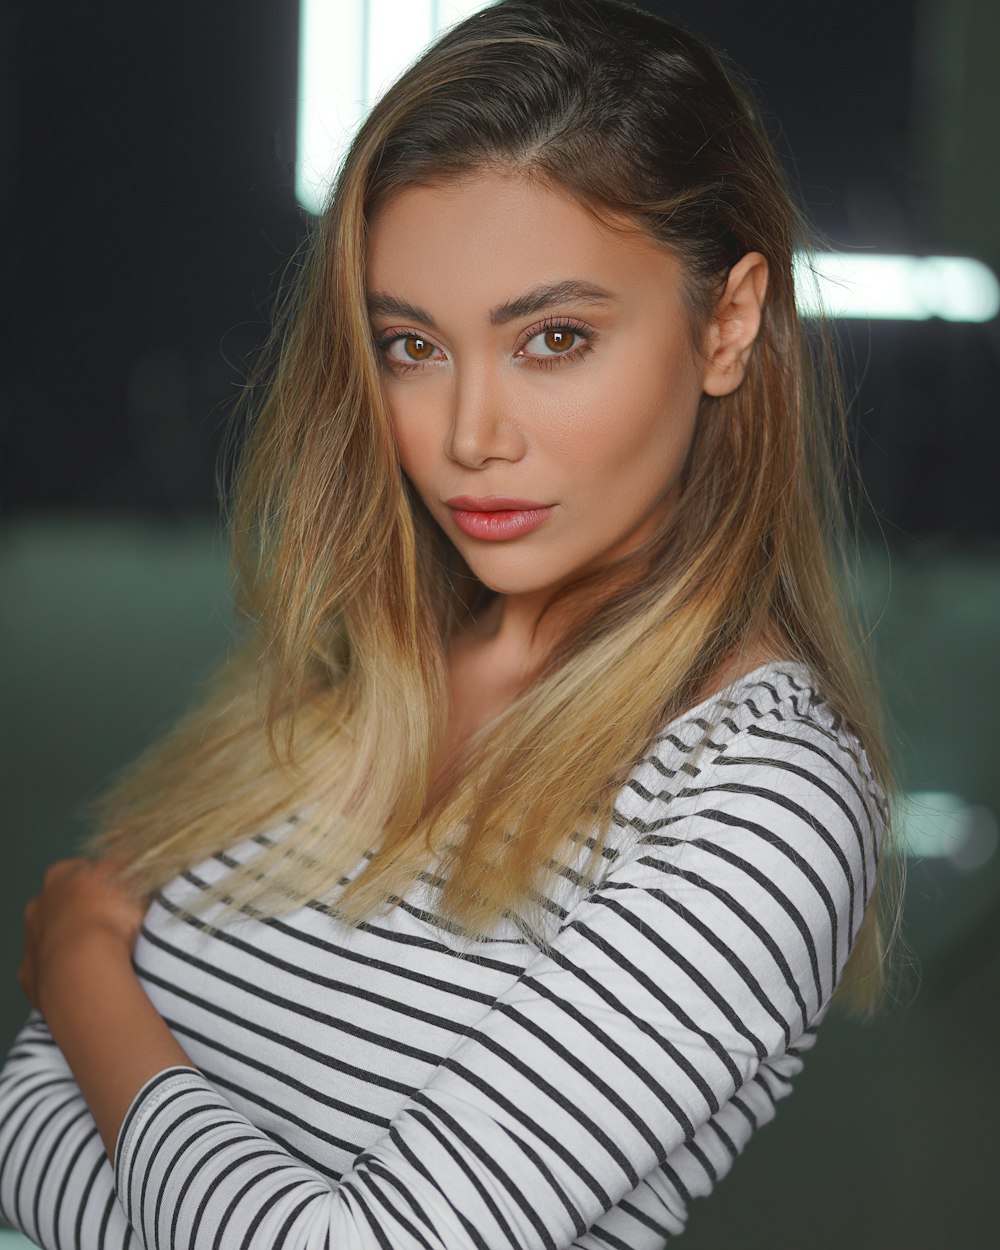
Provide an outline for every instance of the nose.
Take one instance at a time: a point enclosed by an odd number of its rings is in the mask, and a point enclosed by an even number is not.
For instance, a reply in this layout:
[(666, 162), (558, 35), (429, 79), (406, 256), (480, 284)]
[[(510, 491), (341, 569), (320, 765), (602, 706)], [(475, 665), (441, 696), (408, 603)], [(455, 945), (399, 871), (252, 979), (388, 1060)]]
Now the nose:
[(513, 415), (514, 405), (503, 380), (491, 375), (486, 368), (456, 379), (453, 395), (453, 411), (446, 442), (446, 455), (466, 467), (477, 468), (494, 459), (516, 461), (524, 455), (526, 448), (523, 433)]

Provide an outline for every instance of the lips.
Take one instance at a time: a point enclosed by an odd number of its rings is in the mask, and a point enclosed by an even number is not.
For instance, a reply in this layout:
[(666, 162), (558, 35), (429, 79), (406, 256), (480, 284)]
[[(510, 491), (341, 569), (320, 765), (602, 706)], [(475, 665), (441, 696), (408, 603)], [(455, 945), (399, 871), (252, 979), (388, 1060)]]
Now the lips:
[(476, 512), (513, 511), (517, 512), (538, 510), (550, 506), (545, 504), (525, 499), (500, 496), (490, 496), (479, 498), (462, 495), (447, 500), (446, 505), (456, 510)]
[(493, 542), (515, 539), (531, 533), (544, 523), (552, 512), (555, 505), (546, 505), (523, 499), (500, 496), (475, 497), (469, 496), (458, 496), (447, 501), (458, 529), (468, 537)]

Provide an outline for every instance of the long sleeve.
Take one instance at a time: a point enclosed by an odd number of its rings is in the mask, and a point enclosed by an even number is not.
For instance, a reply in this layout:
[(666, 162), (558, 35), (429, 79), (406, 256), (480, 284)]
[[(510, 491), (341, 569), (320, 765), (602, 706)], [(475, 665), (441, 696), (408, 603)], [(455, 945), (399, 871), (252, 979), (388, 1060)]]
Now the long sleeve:
[[(688, 1201), (708, 1191), (790, 1085), (840, 977), (873, 885), (881, 821), (879, 800), (856, 742), (816, 716), (806, 695), (780, 697), (767, 683), (741, 704), (729, 703), (703, 749), (704, 721), (665, 733), (638, 767), (616, 805), (617, 855), (601, 882), (565, 912), (548, 950), (535, 951), (467, 1027), (455, 1027), (437, 1059), (400, 1095), (394, 1113), (357, 1150), (346, 1148), (347, 1168), (321, 1166), (313, 1143), (346, 1138), (343, 1100), (358, 1068), (342, 1062), (330, 1096), (319, 1087), (330, 1056), (309, 1045), (308, 1026), (363, 1034), (353, 1021), (324, 1018), (320, 963), (298, 974), (295, 965), (230, 934), (211, 959), (207, 943), (183, 951), (186, 986), (175, 973), (163, 992), (164, 1014), (197, 1000), (198, 1015), (174, 1025), (188, 1050), (196, 1034), (206, 1042), (201, 1073), (173, 1068), (152, 1079), (134, 1101), (119, 1136), (114, 1177), (101, 1171), (90, 1206), (117, 1197), (142, 1245), (173, 1250), (339, 1247), (351, 1250), (490, 1250), (614, 1246), (653, 1250), (683, 1227)], [(40, 1182), (54, 1192), (65, 1162), (22, 1181), (0, 1153), (0, 1200), (5, 1214), (34, 1235), (30, 1212)], [(349, 953), (366, 967), (352, 993), (370, 1003), (381, 984), (378, 962), (363, 945)], [(266, 1029), (278, 984), (282, 1010), (298, 1005), (302, 1036)], [(257, 1049), (223, 1072), (219, 1065), (253, 1012)], [(409, 974), (418, 1001), (432, 1005), (440, 979)], [(238, 996), (239, 1011), (212, 1000), (198, 980)], [(13, 1160), (42, 1122), (37, 1112), (28, 1129), (14, 1128)], [(415, 1031), (395, 1037), (389, 1065), (402, 1064)], [(249, 1080), (266, 1069), (268, 1103), (253, 1089)], [(0, 1120), (14, 1123), (11, 1094), (3, 1095)], [(430, 942), (407, 933), (401, 954)], [(216, 1037), (198, 1023), (218, 1018)], [(378, 1078), (390, 1086), (395, 1067)]]
[(869, 808), (844, 780), (823, 736), (803, 726), (780, 744), (745, 735), (706, 776), (661, 803), (651, 791), (644, 816), (633, 810), (641, 851), (571, 912), (549, 952), (538, 954), (476, 1027), (460, 1039), (423, 1089), (397, 1114), (385, 1136), (333, 1187), (268, 1141), (200, 1077), (165, 1073), (136, 1102), (120, 1141), (116, 1170), (122, 1202), (150, 1245), (308, 1247), (567, 1247), (660, 1168), (664, 1168), (759, 1075), (776, 1081), (828, 1001), (848, 952), (873, 875), (875, 847)]
[(44, 1247), (63, 1248), (131, 1247), (137, 1244), (113, 1189), (113, 1171), (94, 1122), (66, 1062), (39, 1014), (33, 1012), (17, 1037), (0, 1076), (0, 1216)]

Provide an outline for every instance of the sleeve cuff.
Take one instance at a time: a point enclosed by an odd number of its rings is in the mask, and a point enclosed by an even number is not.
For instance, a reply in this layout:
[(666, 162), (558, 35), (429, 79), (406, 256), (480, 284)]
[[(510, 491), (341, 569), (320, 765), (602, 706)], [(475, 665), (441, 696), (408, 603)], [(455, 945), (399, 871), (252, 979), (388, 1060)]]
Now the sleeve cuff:
[(132, 1153), (132, 1146), (145, 1125), (163, 1103), (186, 1089), (209, 1090), (207, 1083), (197, 1068), (184, 1066), (175, 1066), (160, 1071), (146, 1081), (134, 1097), (124, 1117), (117, 1136), (114, 1157), (114, 1167), (119, 1193), (125, 1159)]

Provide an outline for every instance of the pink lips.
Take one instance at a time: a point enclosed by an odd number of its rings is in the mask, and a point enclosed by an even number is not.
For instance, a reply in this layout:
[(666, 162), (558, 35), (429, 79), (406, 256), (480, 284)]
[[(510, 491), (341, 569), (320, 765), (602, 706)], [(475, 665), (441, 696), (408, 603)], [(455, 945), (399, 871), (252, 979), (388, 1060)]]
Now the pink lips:
[(506, 540), (531, 532), (544, 522), (552, 511), (553, 506), (540, 504), (533, 501), (500, 496), (489, 496), (478, 499), (470, 496), (457, 496), (445, 502), (452, 509), (457, 527), (471, 537), (489, 540)]

